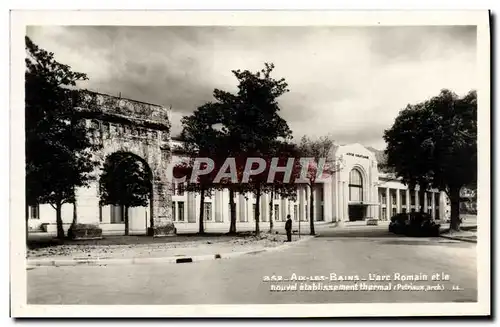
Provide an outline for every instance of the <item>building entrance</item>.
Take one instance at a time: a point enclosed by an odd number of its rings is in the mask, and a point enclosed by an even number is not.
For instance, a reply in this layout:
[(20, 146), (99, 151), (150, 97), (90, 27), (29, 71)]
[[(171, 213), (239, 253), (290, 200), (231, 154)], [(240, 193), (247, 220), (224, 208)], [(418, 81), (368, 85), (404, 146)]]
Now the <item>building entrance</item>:
[(366, 216), (366, 206), (360, 205), (349, 205), (349, 221), (355, 221), (364, 220)]

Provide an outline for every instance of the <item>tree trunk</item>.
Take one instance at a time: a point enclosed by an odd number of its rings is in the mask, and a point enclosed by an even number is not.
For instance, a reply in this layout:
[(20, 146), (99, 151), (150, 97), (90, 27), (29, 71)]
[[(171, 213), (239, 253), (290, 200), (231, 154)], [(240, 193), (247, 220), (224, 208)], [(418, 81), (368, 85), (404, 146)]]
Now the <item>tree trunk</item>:
[(128, 210), (128, 206), (123, 206), (123, 211), (122, 211), (124, 216), (125, 232), (125, 236), (128, 236), (129, 234), (129, 219)]
[(205, 194), (205, 190), (202, 186), (200, 194), (201, 199), (200, 199), (199, 218), (199, 234), (204, 234), (204, 202)]
[(272, 233), (274, 224), (273, 223), (273, 214), (274, 210), (273, 206), (274, 190), (271, 190), (269, 204), (269, 220), (270, 228), (269, 232)]
[(258, 186), (257, 187), (256, 200), (255, 219), (255, 232), (256, 236), (259, 236), (260, 234), (260, 228), (259, 224), (260, 218), (260, 205), (261, 189), (260, 185)]
[(310, 235), (315, 235), (314, 222), (314, 198), (313, 185), (309, 185), (310, 187)]
[(62, 203), (57, 203), (55, 207), (56, 211), (56, 215), (57, 233), (57, 238), (60, 239), (64, 239), (65, 235), (63, 226), (62, 215)]
[(76, 198), (73, 203), (73, 217), (72, 224), (73, 226), (77, 224), (77, 209)]
[(229, 190), (229, 194), (230, 212), (230, 225), (229, 234), (236, 234), (236, 214), (235, 210), (234, 193), (235, 193), (233, 189), (230, 188)]
[(457, 231), (460, 229), (460, 187), (453, 187), (455, 188), (450, 188), (450, 192), (449, 196), (450, 196), (451, 207), (450, 226), (450, 230)]

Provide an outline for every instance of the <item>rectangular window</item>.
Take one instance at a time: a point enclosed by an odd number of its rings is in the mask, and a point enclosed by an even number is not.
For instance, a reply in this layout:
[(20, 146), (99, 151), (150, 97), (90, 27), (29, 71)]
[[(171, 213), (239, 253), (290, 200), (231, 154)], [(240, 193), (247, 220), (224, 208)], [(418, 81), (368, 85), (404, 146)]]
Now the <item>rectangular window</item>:
[(416, 204), (415, 192), (413, 191), (411, 192), (410, 193), (410, 202), (412, 206), (415, 206)]
[(432, 206), (432, 193), (430, 192), (428, 193), (427, 194), (427, 203), (428, 207)]
[(298, 205), (295, 204), (294, 207), (293, 212), (294, 220), (297, 221), (298, 217), (297, 212), (298, 214)]
[(324, 191), (322, 187), (318, 189), (319, 195), (320, 193), (319, 199), (320, 197), (320, 201), (324, 201)]
[(396, 196), (396, 192), (393, 192), (391, 195), (392, 200), (392, 204), (395, 205), (397, 204)]
[(324, 208), (323, 204), (319, 207), (320, 211), (319, 214), (318, 221), (324, 221)]
[(407, 209), (406, 208), (402, 208), (402, 213), (407, 213)]
[(172, 201), (172, 220), (175, 221), (176, 221), (176, 202), (174, 201)]
[(382, 215), (381, 215), (384, 220), (387, 218), (387, 212), (386, 208), (382, 208)]
[(185, 191), (185, 187), (184, 183), (179, 183), (177, 186), (177, 195), (182, 196), (183, 196)]
[(279, 206), (280, 205), (276, 204), (274, 206), (274, 217), (275, 221), (279, 221), (280, 219), (279, 210)]
[(211, 221), (212, 219), (212, 208), (211, 203), (204, 203), (204, 217), (206, 221)]
[(440, 213), (438, 207), (435, 211), (435, 219), (440, 220)]
[(396, 215), (397, 214), (397, 210), (398, 209), (394, 208), (392, 210), (392, 216)]
[(362, 188), (357, 186), (351, 186), (353, 185), (349, 186), (349, 200), (352, 201), (358, 202), (362, 201)]
[(184, 202), (178, 202), (178, 220), (180, 221), (184, 221)]
[(405, 190), (401, 190), (400, 193), (401, 201), (401, 205), (406, 205), (406, 192)]
[(33, 205), (35, 206), (30, 206), (30, 218), (33, 219), (39, 219), (39, 205)]
[(308, 210), (308, 206), (309, 205), (305, 204), (305, 216), (303, 220), (304, 221), (308, 221), (308, 218), (310, 214)]

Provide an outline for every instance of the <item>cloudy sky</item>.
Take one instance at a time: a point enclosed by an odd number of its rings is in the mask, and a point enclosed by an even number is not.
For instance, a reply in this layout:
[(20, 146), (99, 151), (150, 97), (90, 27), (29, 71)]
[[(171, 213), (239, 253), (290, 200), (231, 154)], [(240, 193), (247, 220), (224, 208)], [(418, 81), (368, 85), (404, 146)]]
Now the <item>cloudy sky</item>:
[(476, 27), (200, 27), (29, 27), (27, 33), (38, 45), (55, 54), (57, 60), (70, 66), (76, 71), (87, 73), (89, 78), (81, 87), (101, 92), (172, 107), (173, 113), (173, 135), (181, 131), (180, 117), (191, 113), (196, 107), (212, 99), (212, 90), (217, 87), (233, 92), (236, 88), (236, 80), (230, 70), (239, 69), (260, 70), (267, 61), (275, 64), (274, 77), (285, 77), (291, 91), (280, 98), (281, 115), (286, 119), (297, 138), (305, 134), (312, 136), (331, 134), (338, 143), (359, 143), (380, 149), (384, 149), (383, 130), (390, 127), (398, 113), (406, 104), (418, 102), (437, 94), (443, 88), (448, 88), (461, 95), (476, 87)]

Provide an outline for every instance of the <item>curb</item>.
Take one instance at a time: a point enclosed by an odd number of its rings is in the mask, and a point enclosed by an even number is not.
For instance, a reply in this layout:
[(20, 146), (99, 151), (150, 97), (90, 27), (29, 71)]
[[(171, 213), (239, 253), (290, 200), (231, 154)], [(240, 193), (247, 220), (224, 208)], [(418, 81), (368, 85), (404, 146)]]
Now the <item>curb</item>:
[(477, 243), (477, 239), (475, 240), (468, 239), (459, 237), (447, 236), (440, 235), (441, 238), (443, 238), (447, 239), (460, 241), (472, 243)]
[(58, 259), (54, 260), (48, 259), (27, 259), (27, 268), (42, 267), (78, 266), (95, 266), (118, 265), (152, 264), (169, 264), (188, 263), (212, 260), (229, 259), (245, 255), (249, 255), (267, 252), (272, 252), (282, 250), (292, 246), (307, 241), (317, 236), (305, 236), (305, 237), (294, 242), (288, 243), (274, 247), (238, 252), (232, 252), (220, 254), (212, 254), (193, 256), (168, 257), (142, 258), (129, 258), (119, 259), (115, 258), (105, 259), (98, 258), (86, 259)]

